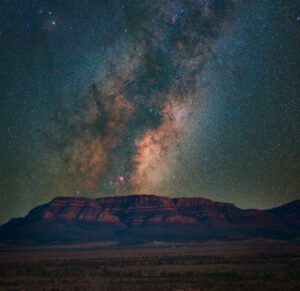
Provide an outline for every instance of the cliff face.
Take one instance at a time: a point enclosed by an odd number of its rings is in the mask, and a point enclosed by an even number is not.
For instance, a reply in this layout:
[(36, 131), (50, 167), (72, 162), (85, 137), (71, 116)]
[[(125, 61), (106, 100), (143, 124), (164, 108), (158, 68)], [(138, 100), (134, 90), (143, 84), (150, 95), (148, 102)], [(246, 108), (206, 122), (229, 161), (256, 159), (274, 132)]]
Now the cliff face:
[(298, 227), (296, 231), (293, 223), (298, 222), (300, 208), (297, 201), (289, 206), (266, 211), (253, 209), (243, 210), (229, 203), (214, 202), (208, 199), (200, 198), (171, 198), (152, 195), (129, 195), (131, 196), (107, 197), (96, 199), (73, 197), (57, 197), (47, 204), (37, 207), (30, 211), (26, 217), (12, 220), (0, 228), (0, 236), (6, 240), (23, 240), (49, 242), (61, 242), (101, 240), (138, 240), (142, 238), (148, 240), (195, 240), (211, 238), (227, 239), (232, 237), (245, 238), (261, 236), (276, 237), (292, 237), (298, 235)]
[(48, 204), (38, 209), (35, 209), (28, 214), (28, 219), (55, 220), (78, 221), (87, 221), (102, 222), (130, 226), (139, 226), (147, 224), (176, 223), (197, 223), (198, 219), (182, 215), (178, 210), (173, 200), (167, 197), (163, 197), (152, 195), (134, 195), (130, 196), (111, 197), (96, 199), (83, 198), (65, 197), (58, 197), (54, 199)]

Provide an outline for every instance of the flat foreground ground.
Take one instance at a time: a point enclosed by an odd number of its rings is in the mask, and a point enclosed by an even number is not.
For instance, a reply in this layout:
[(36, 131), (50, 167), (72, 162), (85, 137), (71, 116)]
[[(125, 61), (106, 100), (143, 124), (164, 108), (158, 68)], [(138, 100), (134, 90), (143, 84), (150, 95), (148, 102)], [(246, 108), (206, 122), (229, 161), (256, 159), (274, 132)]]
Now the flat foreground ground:
[(254, 240), (239, 242), (215, 242), (199, 244), (163, 244), (159, 243), (137, 247), (121, 247), (97, 244), (76, 245), (69, 247), (58, 246), (50, 248), (20, 249), (14, 249), (0, 248), (0, 291), (21, 290), (27, 291), (46, 290), (66, 290), (70, 291), (99, 290), (157, 290), (264, 290), (300, 290), (300, 243), (291, 242)]

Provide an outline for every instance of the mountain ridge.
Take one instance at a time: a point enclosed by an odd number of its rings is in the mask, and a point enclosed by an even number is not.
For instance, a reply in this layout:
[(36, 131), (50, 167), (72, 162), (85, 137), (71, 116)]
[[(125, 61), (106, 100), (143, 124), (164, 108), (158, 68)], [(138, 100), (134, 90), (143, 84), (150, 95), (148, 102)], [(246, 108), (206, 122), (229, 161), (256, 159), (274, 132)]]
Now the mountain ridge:
[(25, 217), (13, 219), (0, 227), (0, 241), (15, 242), (52, 243), (64, 243), (94, 241), (106, 241), (110, 240), (139, 242), (144, 241), (162, 240), (169, 241), (194, 241), (210, 239), (244, 239), (256, 237), (277, 238), (287, 239), (299, 237), (300, 229), (300, 199), (269, 210), (245, 209), (239, 208), (232, 203), (218, 202), (206, 198), (194, 197), (171, 198), (164, 196), (142, 194), (140, 195), (130, 195), (95, 198), (60, 196), (53, 198), (50, 202), (33, 208)]

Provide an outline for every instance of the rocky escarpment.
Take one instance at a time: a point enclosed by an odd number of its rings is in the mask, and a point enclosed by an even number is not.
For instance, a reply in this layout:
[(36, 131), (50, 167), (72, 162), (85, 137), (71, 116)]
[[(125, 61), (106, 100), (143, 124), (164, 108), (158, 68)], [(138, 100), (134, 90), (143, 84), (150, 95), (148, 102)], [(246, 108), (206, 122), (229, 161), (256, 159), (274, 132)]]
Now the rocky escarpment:
[(182, 215), (177, 209), (175, 204), (171, 198), (152, 195), (133, 195), (131, 196), (108, 197), (97, 199), (70, 197), (57, 197), (47, 204), (32, 210), (27, 217), (30, 220), (48, 220), (83, 221), (90, 221), (132, 226), (140, 226), (145, 224), (166, 223), (197, 223), (197, 219)]
[(299, 202), (271, 210), (265, 211), (253, 209), (243, 210), (230, 203), (215, 202), (204, 198), (173, 198), (151, 195), (131, 195), (126, 196), (105, 197), (96, 199), (75, 197), (58, 197), (46, 204), (32, 209), (25, 218), (14, 219), (0, 228), (0, 240), (17, 241), (56, 242), (124, 240), (138, 241), (143, 240), (183, 240), (187, 241), (214, 238), (220, 239), (245, 238), (261, 236), (281, 238), (298, 236), (299, 228), (294, 227), (299, 218)]

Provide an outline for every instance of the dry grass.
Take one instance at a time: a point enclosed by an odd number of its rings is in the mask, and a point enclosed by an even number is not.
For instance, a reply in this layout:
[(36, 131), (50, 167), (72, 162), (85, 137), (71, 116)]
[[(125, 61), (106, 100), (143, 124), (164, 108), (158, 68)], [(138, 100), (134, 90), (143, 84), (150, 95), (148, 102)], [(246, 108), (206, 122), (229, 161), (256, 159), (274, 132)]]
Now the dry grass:
[(300, 245), (296, 243), (269, 241), (248, 241), (242, 242), (209, 243), (198, 245), (152, 245), (140, 247), (122, 248), (108, 248), (95, 244), (89, 247), (82, 245), (64, 248), (63, 246), (49, 249), (2, 249), (0, 264), (0, 291), (21, 290), (31, 291), (40, 290), (54, 291), (63, 290), (73, 291), (94, 290), (225, 290), (300, 290)]

